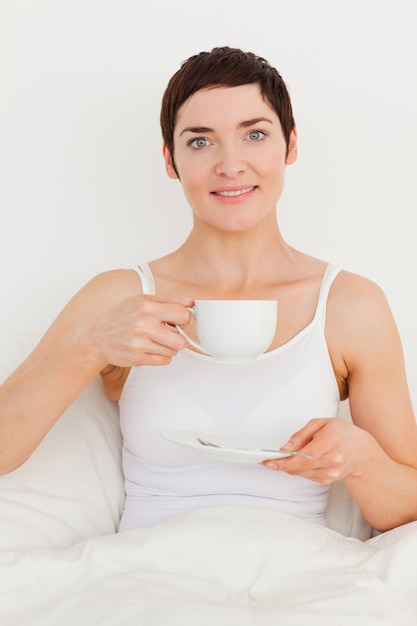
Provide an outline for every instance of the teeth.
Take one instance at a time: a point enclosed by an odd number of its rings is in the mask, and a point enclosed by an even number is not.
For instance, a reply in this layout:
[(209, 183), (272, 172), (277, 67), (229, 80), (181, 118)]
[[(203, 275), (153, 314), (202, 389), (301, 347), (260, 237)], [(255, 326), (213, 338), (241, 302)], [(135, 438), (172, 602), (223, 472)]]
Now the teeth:
[(218, 195), (230, 197), (242, 195), (242, 194), (250, 192), (253, 188), (254, 187), (249, 187), (244, 189), (231, 191), (222, 191), (216, 192)]

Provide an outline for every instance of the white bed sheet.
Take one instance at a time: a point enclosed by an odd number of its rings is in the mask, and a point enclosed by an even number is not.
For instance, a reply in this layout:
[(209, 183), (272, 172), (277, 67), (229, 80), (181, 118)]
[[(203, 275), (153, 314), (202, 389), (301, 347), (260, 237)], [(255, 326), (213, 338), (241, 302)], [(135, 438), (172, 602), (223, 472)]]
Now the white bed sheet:
[(417, 523), (408, 524), (364, 542), (297, 518), (261, 509), (234, 507), (222, 507), (195, 511), (177, 517), (157, 526), (83, 541), (70, 547), (4, 551), (0, 555), (0, 624), (10, 626), (192, 626), (242, 626), (313, 625), (330, 626), (388, 624), (394, 626), (417, 625)]

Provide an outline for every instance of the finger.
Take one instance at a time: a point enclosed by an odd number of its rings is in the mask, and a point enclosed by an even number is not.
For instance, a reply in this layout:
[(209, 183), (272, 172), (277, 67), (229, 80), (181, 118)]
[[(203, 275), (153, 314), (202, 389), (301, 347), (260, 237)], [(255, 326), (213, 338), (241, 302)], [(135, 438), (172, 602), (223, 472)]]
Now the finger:
[(163, 366), (168, 365), (171, 363), (173, 356), (158, 354), (145, 353), (141, 359), (142, 365), (157, 366)]
[(292, 456), (291, 457), (275, 459), (270, 459), (263, 462), (262, 464), (268, 469), (283, 471), (292, 474), (304, 473), (306, 470), (310, 470), (314, 467), (316, 467), (315, 458), (308, 458)]
[(161, 302), (153, 300), (146, 302), (143, 306), (142, 314), (154, 316), (158, 319), (160, 324), (167, 324), (173, 327), (180, 325), (180, 326), (189, 324), (192, 316), (190, 310), (183, 304), (176, 302)]
[(305, 459), (295, 456), (284, 459), (268, 460), (262, 464), (268, 469), (283, 471), (291, 475), (298, 476), (325, 484), (329, 484), (342, 478), (344, 474), (344, 458), (342, 454), (335, 449), (323, 455), (312, 459)]
[(174, 355), (179, 351), (185, 348), (187, 344), (187, 341), (183, 335), (179, 333), (175, 326), (170, 324), (167, 322), (162, 322), (159, 327), (152, 329), (149, 338), (156, 345), (155, 349), (164, 348), (173, 351)]
[(139, 358), (139, 354), (148, 355), (158, 355), (173, 358), (181, 350), (186, 346), (186, 341), (178, 332), (174, 333), (170, 330), (162, 328), (158, 330), (153, 330), (146, 336), (137, 337), (136, 341), (130, 343), (129, 349)]
[(305, 426), (291, 436), (287, 443), (281, 446), (281, 449), (287, 451), (299, 451), (310, 442), (311, 442), (315, 435), (327, 424), (328, 420), (327, 418), (314, 418), (308, 422)]
[(179, 304), (185, 307), (190, 307), (194, 305), (194, 300), (191, 298), (185, 297), (163, 296), (159, 295), (143, 294), (141, 297), (146, 300), (153, 302), (156, 302), (164, 304)]
[(180, 351), (184, 349), (187, 345), (187, 341), (180, 333), (176, 332), (175, 333), (170, 330), (166, 330), (166, 334), (162, 335), (162, 334), (154, 337), (153, 340), (152, 352), (157, 353), (164, 354), (168, 356), (174, 356)]

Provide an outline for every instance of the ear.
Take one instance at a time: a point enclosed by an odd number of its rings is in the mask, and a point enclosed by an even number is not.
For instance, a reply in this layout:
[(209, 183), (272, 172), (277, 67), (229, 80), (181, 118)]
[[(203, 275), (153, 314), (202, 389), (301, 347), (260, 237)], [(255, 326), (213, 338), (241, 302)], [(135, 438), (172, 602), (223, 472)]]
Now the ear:
[(298, 152), (297, 149), (297, 131), (295, 127), (294, 128), (291, 133), (288, 145), (288, 149), (287, 153), (286, 162), (287, 165), (293, 164), (296, 161)]
[(171, 155), (165, 143), (163, 143), (162, 150), (165, 163), (166, 171), (169, 177), (173, 179), (178, 179), (178, 176), (175, 169)]

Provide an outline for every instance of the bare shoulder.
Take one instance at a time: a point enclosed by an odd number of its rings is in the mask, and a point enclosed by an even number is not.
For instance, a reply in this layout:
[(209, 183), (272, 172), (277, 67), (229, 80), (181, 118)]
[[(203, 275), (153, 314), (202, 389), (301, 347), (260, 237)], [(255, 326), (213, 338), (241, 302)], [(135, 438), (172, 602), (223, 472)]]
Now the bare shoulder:
[(388, 359), (396, 363), (401, 357), (401, 344), (395, 321), (385, 293), (379, 285), (370, 279), (343, 270), (335, 280), (330, 292), (328, 302), (326, 324), (326, 335), (333, 362), (340, 379), (348, 380), (351, 376), (354, 370), (364, 369), (372, 361), (374, 368), (376, 363), (383, 364)]
[(56, 320), (55, 325), (61, 326), (62, 325), (66, 326), (76, 323), (82, 319), (106, 309), (131, 296), (137, 295), (142, 292), (140, 280), (137, 274), (133, 270), (117, 269), (103, 272), (95, 276), (86, 283), (71, 299)]
[(142, 293), (141, 283), (139, 278), (134, 270), (126, 269), (116, 269), (102, 272), (91, 279), (77, 292), (70, 302), (79, 300), (90, 301), (94, 308), (102, 303), (105, 307), (128, 297)]
[(124, 295), (127, 293), (141, 293), (141, 284), (139, 276), (134, 270), (128, 269), (115, 269), (101, 272), (90, 279), (82, 289), (94, 290), (98, 292), (115, 291)]
[(329, 296), (328, 306), (329, 318), (338, 318), (347, 330), (351, 325), (355, 326), (365, 327), (370, 323), (374, 324), (384, 320), (392, 319), (391, 309), (385, 294), (381, 287), (373, 281), (365, 277), (346, 271), (342, 271), (335, 280)]

